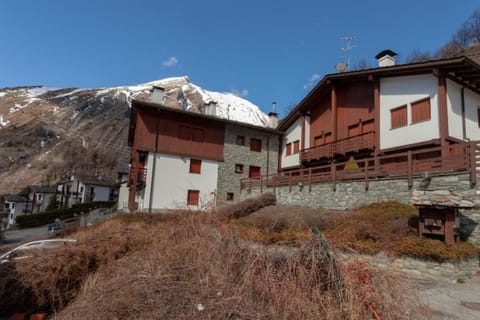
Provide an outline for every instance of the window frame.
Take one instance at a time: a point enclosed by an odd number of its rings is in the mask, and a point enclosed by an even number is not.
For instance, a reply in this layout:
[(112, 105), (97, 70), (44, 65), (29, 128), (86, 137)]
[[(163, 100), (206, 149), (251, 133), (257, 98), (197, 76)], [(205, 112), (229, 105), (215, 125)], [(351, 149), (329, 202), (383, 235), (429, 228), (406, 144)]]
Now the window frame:
[(244, 165), (242, 164), (235, 164), (235, 173), (239, 174), (243, 174), (244, 172)]
[(262, 140), (257, 138), (250, 138), (250, 151), (257, 152), (261, 152), (262, 150)]
[(198, 190), (189, 189), (187, 192), (187, 205), (190, 206), (198, 206), (200, 195), (200, 191)]
[(232, 192), (227, 192), (226, 197), (226, 201), (234, 201), (234, 193)]
[(300, 153), (300, 142), (301, 141), (297, 140), (293, 142), (293, 151), (292, 149), (293, 154), (297, 154)]
[(237, 135), (236, 138), (236, 145), (239, 145), (244, 146), (245, 144), (245, 136)]
[[(427, 97), (410, 103), (411, 109), (411, 124), (416, 124), (422, 122), (430, 121), (431, 119), (431, 102), (430, 97)], [(428, 102), (428, 112), (426, 112), (426, 114), (428, 113), (428, 118), (424, 117), (426, 118), (418, 117), (423, 113), (420, 111), (423, 106), (423, 102)]]
[(287, 143), (286, 146), (286, 156), (288, 156), (292, 155), (292, 143), (290, 142), (291, 143)]
[[(391, 124), (391, 128), (389, 129), (395, 129), (405, 127), (408, 125), (408, 107), (406, 103), (405, 105), (401, 105), (401, 106), (390, 109)], [(405, 110), (405, 119), (401, 119), (404, 120), (404, 124), (403, 122), (399, 124), (394, 126), (394, 117), (394, 113), (399, 111), (401, 110)]]
[(201, 174), (202, 160), (200, 159), (191, 158), (190, 161), (189, 169), (189, 173), (194, 174)]
[[(258, 179), (262, 178), (261, 177), (261, 167), (259, 166), (254, 166), (250, 165), (249, 168), (249, 178)], [(251, 174), (255, 171), (256, 173), (258, 168), (258, 175), (253, 175)], [(253, 169), (255, 170), (252, 170)]]

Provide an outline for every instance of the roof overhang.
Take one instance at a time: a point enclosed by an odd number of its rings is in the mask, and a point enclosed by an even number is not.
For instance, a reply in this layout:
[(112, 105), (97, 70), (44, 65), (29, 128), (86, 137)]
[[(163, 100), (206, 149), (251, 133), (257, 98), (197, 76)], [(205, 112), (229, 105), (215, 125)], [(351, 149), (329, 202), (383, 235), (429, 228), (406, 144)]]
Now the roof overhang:
[(442, 74), (466, 87), (480, 94), (480, 65), (469, 58), (464, 56), (460, 57), (416, 63), (374, 68), (370, 69), (340, 73), (326, 75), (279, 124), (278, 129), (284, 131), (301, 115), (305, 113), (309, 108), (312, 102), (321, 95), (327, 93), (334, 84), (365, 80), (372, 81), (376, 79), (382, 78), (422, 74), (431, 73), (437, 75)]

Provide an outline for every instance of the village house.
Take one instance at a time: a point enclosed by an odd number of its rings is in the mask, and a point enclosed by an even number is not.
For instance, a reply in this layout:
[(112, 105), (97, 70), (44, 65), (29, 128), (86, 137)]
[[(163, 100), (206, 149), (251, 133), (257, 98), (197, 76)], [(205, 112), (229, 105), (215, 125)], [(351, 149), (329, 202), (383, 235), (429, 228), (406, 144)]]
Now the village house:
[[(240, 180), (247, 177), (254, 178), (276, 172), (278, 168), (279, 132), (271, 127), (262, 127), (215, 117), (216, 102), (203, 106), (205, 113), (198, 113), (167, 107), (162, 104), (162, 95), (154, 89), (150, 101), (133, 100), (130, 124), (129, 142), (131, 153), (128, 210), (154, 211), (166, 209), (189, 208), (197, 210), (235, 201), (240, 191)], [(276, 114), (271, 113), (272, 126), (276, 126)]]
[(56, 186), (57, 200), (61, 207), (69, 207), (73, 204), (80, 203), (84, 203), (98, 201), (106, 201), (113, 200), (114, 188), (113, 183), (107, 180), (97, 177), (90, 177), (77, 175), (73, 175), (67, 180), (59, 182)]
[(55, 186), (32, 185), (34, 186), (27, 186), (17, 194), (27, 199), (26, 205), (25, 203), (26, 209), (26, 213), (31, 214), (44, 212), (50, 202), (51, 197), (55, 197)]
[[(480, 65), (466, 57), (460, 57), (401, 65), (397, 65), (394, 51), (384, 50), (376, 56), (379, 64), (377, 68), (326, 75), (279, 125), (279, 130), (285, 133), (282, 139), (278, 175), (262, 178), (271, 184), (282, 185), (294, 183), (310, 183), (346, 179), (364, 179), (389, 176), (408, 176), (410, 185), (414, 175), (456, 171), (471, 171), (472, 184), (476, 184), (475, 161), (476, 141), (480, 140)], [(246, 188), (259, 185), (257, 181), (245, 179), (242, 185)]]
[(27, 198), (16, 194), (7, 194), (0, 196), (0, 208), (1, 226), (0, 230), (4, 230), (8, 229), (15, 224), (16, 218), (27, 213)]

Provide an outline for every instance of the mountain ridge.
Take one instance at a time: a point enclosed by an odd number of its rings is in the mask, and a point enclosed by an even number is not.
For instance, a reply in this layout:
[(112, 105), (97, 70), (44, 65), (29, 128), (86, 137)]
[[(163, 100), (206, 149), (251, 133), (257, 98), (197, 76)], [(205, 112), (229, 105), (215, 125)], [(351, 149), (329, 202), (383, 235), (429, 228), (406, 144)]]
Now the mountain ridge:
[(54, 183), (70, 174), (96, 175), (113, 181), (119, 164), (129, 161), (129, 149), (127, 141), (129, 118), (132, 99), (149, 100), (149, 93), (153, 86), (162, 86), (165, 90), (165, 106), (201, 113), (201, 107), (212, 101), (217, 102), (216, 114), (218, 117), (267, 127), (269, 119), (257, 106), (247, 100), (229, 93), (223, 93), (206, 90), (190, 82), (187, 76), (157, 80), (135, 85), (106, 88), (57, 88), (41, 86), (25, 86), (0, 89), (0, 146), (3, 150), (0, 154), (0, 194), (17, 192), (27, 185)]

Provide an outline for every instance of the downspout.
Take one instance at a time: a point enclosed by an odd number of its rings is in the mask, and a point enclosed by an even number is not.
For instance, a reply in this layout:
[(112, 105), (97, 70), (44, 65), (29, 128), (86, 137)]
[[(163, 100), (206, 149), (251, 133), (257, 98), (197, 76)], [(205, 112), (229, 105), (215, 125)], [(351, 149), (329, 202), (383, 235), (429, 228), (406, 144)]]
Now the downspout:
[(152, 169), (152, 173), (150, 187), (149, 207), (148, 212), (151, 213), (152, 211), (153, 192), (154, 186), (155, 175), (156, 165), (156, 156), (158, 149), (158, 145), (159, 125), (159, 117), (158, 115), (156, 120), (155, 138), (155, 142), (153, 158)]
[(266, 173), (267, 180), (268, 182), (269, 170), (269, 161), (270, 155), (269, 157), (270, 151), (270, 146), (269, 139), (270, 141), (270, 136), (267, 136), (267, 156)]
[(467, 138), (466, 127), (466, 123), (465, 104), (465, 96), (464, 98), (465, 90), (465, 86), (463, 86), (461, 90), (461, 105), (462, 123), (462, 128), (463, 140), (466, 140)]

